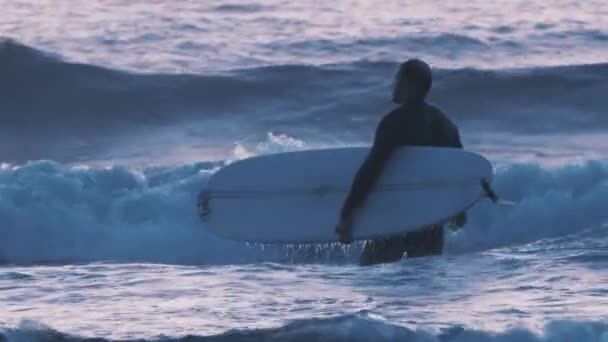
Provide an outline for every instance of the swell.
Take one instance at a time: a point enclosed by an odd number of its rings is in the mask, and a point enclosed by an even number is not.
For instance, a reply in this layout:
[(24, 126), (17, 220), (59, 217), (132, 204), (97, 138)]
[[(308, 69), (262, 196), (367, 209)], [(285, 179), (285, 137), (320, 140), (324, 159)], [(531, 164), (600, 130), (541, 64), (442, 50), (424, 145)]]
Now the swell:
[[(299, 124), (322, 127), (315, 118), (346, 125), (355, 117), (374, 117), (389, 108), (389, 88), (397, 65), (392, 62), (363, 62), (335, 65), (283, 65), (230, 70), (221, 74), (207, 75), (183, 74), (137, 74), (91, 65), (67, 62), (60, 58), (10, 40), (3, 40), (0, 44), (0, 125), (22, 132), (47, 125), (95, 131), (105, 128), (115, 130), (140, 125), (166, 125), (182, 121), (212, 119), (234, 120), (245, 117), (253, 122)], [(608, 90), (608, 64), (596, 64), (505, 70), (454, 69), (437, 71), (432, 100), (443, 107), (459, 121), (465, 123), (484, 122), (504, 130), (520, 130), (537, 132), (582, 129), (605, 129), (608, 123), (604, 116), (608, 101), (604, 95)]]

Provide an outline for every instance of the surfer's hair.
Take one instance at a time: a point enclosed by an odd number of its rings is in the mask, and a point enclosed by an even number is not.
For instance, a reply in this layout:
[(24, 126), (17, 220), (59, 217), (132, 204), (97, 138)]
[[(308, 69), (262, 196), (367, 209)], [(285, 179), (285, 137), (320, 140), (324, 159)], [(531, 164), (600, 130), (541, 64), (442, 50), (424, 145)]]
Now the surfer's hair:
[(409, 59), (401, 64), (398, 72), (397, 81), (399, 83), (406, 81), (408, 85), (416, 96), (421, 99), (425, 99), (431, 89), (432, 83), (432, 74), (431, 67), (425, 62), (419, 59)]

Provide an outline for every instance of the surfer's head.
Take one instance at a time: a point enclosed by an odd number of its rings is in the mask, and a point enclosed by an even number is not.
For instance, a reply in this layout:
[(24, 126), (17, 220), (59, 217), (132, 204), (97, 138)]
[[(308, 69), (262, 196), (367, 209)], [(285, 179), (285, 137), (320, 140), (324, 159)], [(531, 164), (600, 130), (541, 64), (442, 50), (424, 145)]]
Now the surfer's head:
[(396, 77), (393, 92), (393, 103), (402, 104), (408, 102), (412, 102), (423, 101), (426, 97), (432, 85), (432, 74), (430, 66), (422, 60), (416, 59), (411, 59), (401, 64)]

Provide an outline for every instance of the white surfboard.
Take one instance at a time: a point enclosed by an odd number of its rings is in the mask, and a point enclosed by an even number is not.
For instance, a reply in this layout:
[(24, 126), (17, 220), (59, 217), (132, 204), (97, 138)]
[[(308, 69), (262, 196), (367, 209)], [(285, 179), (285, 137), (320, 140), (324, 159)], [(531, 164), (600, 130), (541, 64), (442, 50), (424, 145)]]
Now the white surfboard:
[[(217, 235), (234, 240), (268, 243), (320, 243), (338, 241), (334, 231), (343, 204), (357, 171), (367, 155), (369, 148), (339, 148), (290, 152), (259, 156), (235, 162), (226, 166), (211, 176), (206, 188), (199, 195), (199, 213), (207, 228)], [(491, 163), (480, 155), (454, 148), (404, 147), (394, 153), (382, 175), (362, 207), (356, 212), (353, 228), (353, 240), (362, 240), (405, 233), (430, 225), (444, 222), (477, 202), (485, 194), (481, 184), (482, 180), (490, 181), (493, 173)]]

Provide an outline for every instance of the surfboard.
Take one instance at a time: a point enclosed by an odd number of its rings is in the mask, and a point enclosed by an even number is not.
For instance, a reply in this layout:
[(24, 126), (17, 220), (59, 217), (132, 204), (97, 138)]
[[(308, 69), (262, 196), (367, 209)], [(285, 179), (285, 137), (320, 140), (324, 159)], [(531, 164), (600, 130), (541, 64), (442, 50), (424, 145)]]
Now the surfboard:
[[(286, 152), (252, 157), (229, 164), (213, 174), (198, 198), (198, 208), (200, 217), (207, 229), (224, 238), (241, 241), (267, 243), (317, 243), (336, 242), (335, 227), (338, 222), (339, 214), (357, 171), (369, 152), (368, 147), (353, 147)], [(393, 153), (382, 174), (363, 206), (355, 212), (353, 227), (353, 240), (363, 240), (401, 234), (421, 229), (429, 225), (442, 223), (475, 204), (486, 194), (481, 183), (492, 179), (493, 171), (491, 163), (481, 155), (455, 148), (403, 147)]]

